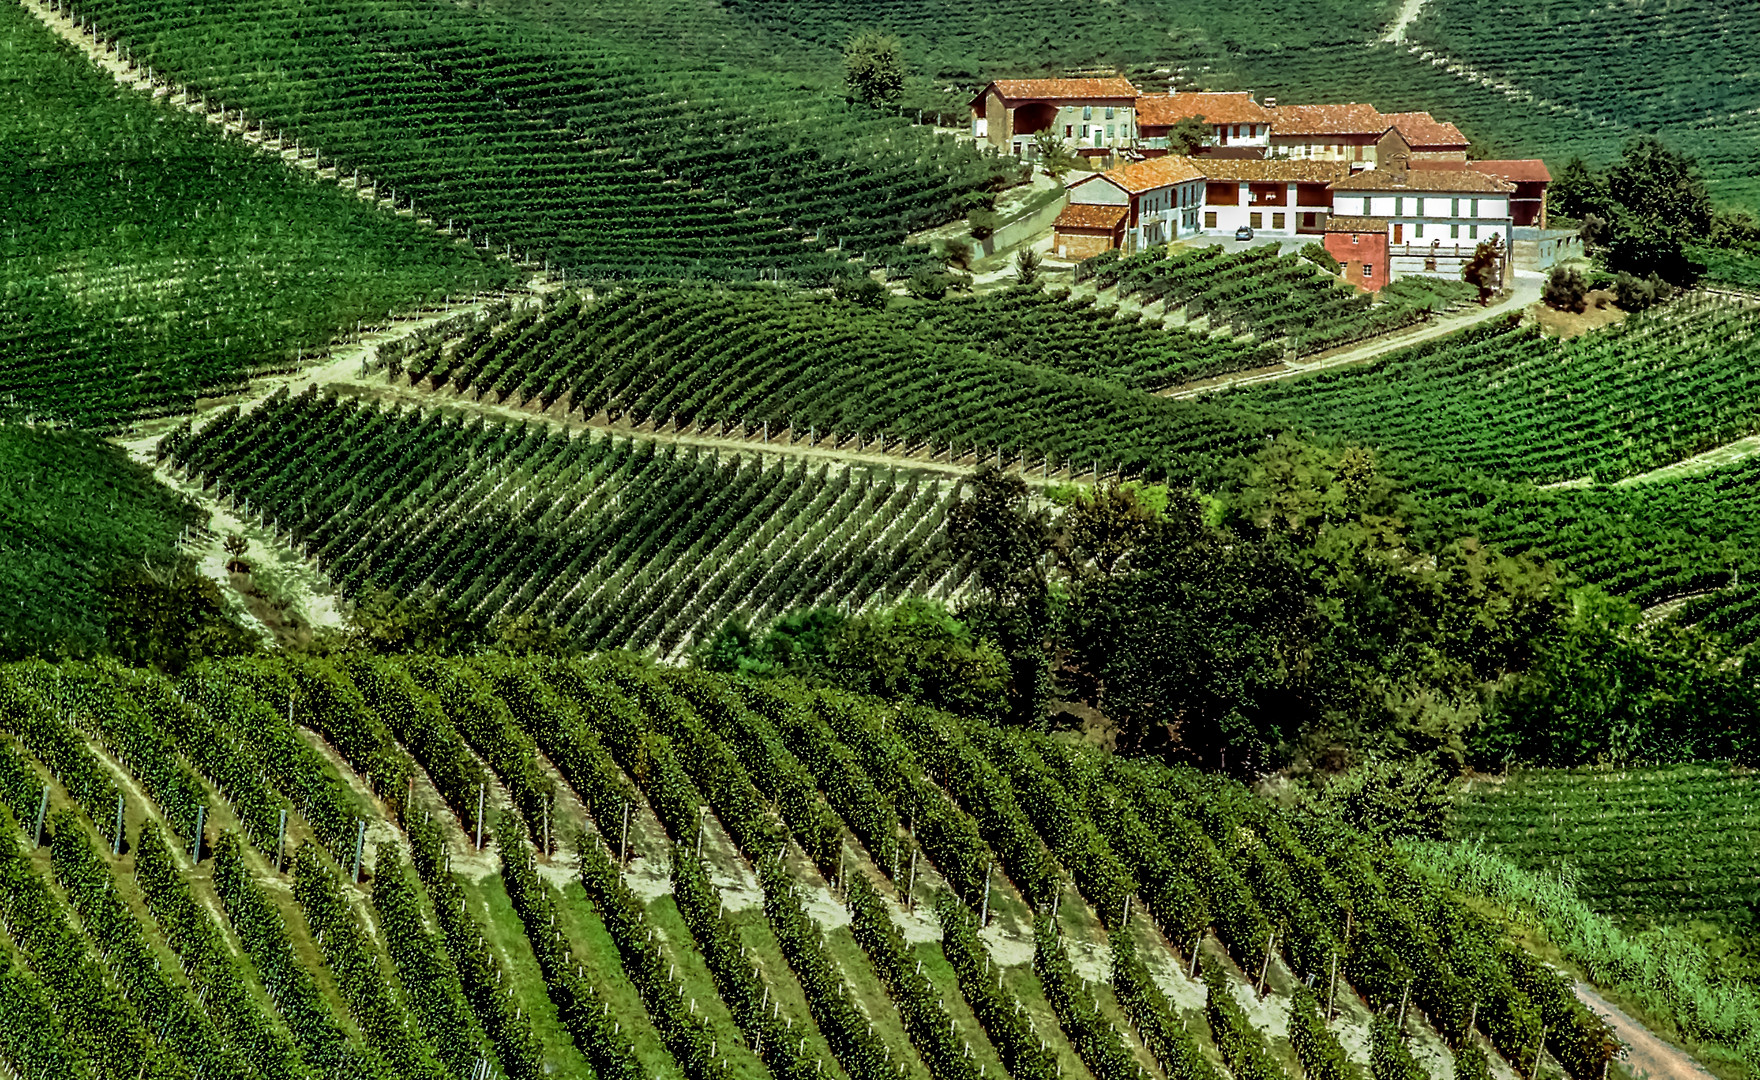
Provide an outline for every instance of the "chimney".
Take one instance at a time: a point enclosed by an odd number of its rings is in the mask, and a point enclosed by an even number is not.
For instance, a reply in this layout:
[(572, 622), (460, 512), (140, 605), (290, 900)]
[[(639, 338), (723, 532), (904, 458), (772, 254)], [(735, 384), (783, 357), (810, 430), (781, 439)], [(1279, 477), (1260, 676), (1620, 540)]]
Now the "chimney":
[(1276, 97), (1269, 96), (1263, 101), (1263, 106), (1268, 109), (1276, 107), (1277, 103)]

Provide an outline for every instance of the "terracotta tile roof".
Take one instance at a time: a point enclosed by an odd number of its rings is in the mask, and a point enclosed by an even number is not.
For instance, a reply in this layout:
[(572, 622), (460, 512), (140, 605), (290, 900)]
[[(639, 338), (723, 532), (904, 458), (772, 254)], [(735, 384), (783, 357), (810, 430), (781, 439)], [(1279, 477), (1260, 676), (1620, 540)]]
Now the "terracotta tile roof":
[(1279, 106), (1273, 110), (1272, 132), (1274, 136), (1334, 135), (1381, 135), (1391, 126), (1388, 119), (1377, 111), (1372, 105), (1352, 103), (1348, 104)]
[(1201, 116), (1210, 124), (1257, 123), (1265, 124), (1273, 121), (1273, 112), (1253, 101), (1249, 93), (1198, 93), (1194, 92), (1140, 96), (1137, 101), (1138, 126), (1169, 126), (1186, 117)]
[(1333, 215), (1326, 220), (1325, 231), (1330, 232), (1378, 233), (1385, 233), (1389, 225), (1389, 219), (1380, 217), (1346, 216)]
[(1128, 208), (1124, 206), (1110, 205), (1078, 204), (1071, 203), (1062, 210), (1054, 223), (1054, 229), (1069, 228), (1079, 228), (1116, 229), (1128, 217)]
[(1170, 155), (1151, 159), (1112, 170), (1102, 175), (1126, 191), (1135, 194), (1186, 181), (1205, 179), (1206, 174), (1186, 157)]
[(1428, 112), (1406, 112), (1402, 113), (1384, 114), (1384, 118), (1393, 126), (1413, 149), (1418, 150), (1441, 148), (1466, 148), (1470, 143), (1454, 124), (1435, 120)]
[(1514, 183), (1549, 183), (1552, 177), (1541, 159), (1516, 159), (1514, 160), (1492, 160), (1471, 162), (1470, 167), (1483, 174)]
[[(1041, 79), (995, 80), (985, 88), (985, 92), (994, 87), (1006, 101), (1043, 99), (1136, 99), (1140, 92), (1127, 80), (1121, 77), (1098, 79)], [(977, 97), (985, 96), (982, 91)]]
[(1413, 191), (1451, 193), (1508, 193), (1514, 190), (1513, 183), (1469, 169), (1369, 169), (1337, 181), (1331, 185), (1333, 191)]
[(1345, 178), (1349, 172), (1349, 164), (1344, 162), (1274, 158), (1257, 160), (1199, 157), (1191, 160), (1208, 180), (1220, 181), (1330, 183)]

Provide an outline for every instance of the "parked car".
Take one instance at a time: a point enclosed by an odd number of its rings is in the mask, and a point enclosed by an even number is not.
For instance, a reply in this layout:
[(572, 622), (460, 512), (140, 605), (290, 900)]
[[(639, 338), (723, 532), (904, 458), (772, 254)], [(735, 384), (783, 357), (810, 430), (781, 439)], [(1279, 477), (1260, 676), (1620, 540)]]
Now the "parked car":
[(1254, 237), (1254, 232), (1252, 228), (1248, 226), (1237, 227), (1234, 238), (1238, 241), (1251, 241)]

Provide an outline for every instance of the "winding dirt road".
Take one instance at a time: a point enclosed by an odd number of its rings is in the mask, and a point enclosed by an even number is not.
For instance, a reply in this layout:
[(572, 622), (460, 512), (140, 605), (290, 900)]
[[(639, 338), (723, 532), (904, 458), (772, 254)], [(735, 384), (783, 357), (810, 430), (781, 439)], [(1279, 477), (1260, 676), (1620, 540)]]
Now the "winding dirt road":
[(1592, 1011), (1608, 1020), (1616, 1036), (1627, 1047), (1621, 1058), (1635, 1077), (1646, 1077), (1650, 1080), (1715, 1080), (1714, 1076), (1688, 1055), (1665, 1042), (1597, 993), (1590, 985), (1579, 981), (1575, 985), (1575, 992), (1580, 1001)]

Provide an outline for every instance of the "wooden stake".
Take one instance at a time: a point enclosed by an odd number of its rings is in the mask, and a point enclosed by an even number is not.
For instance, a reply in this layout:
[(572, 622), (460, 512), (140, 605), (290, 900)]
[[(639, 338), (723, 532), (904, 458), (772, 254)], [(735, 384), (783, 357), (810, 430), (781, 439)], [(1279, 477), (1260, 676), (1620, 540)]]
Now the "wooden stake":
[(1540, 1030), (1540, 1035), (1534, 1058), (1533, 1065), (1530, 1074), (1530, 1080), (1536, 1080), (1541, 1057), (1544, 1050), (1544, 1038), (1546, 1030), (1546, 1026), (1543, 1021)]
[(914, 880), (916, 875), (918, 855), (918, 850), (913, 843), (911, 851), (911, 856), (905, 892), (905, 905), (908, 910), (914, 910)]
[(626, 800), (623, 817), (621, 833), (619, 856), (619, 867), (627, 866), (627, 853), (630, 819), (632, 804)]
[(1272, 931), (1268, 937), (1268, 941), (1256, 992), (1262, 996), (1264, 992), (1265, 985), (1272, 957), (1276, 935), (1276, 931)]
[(50, 799), (50, 787), (46, 782), (43, 787), (39, 808), (36, 816), (33, 837), (33, 848), (40, 846), (46, 819), (46, 815)]
[(987, 865), (984, 877), (984, 888), (980, 918), (980, 927), (987, 927), (989, 916), (991, 878), (994, 862)]
[(191, 854), (192, 862), (200, 863), (201, 852), (205, 822), (205, 804), (199, 804), (197, 808), (195, 827), (191, 845)]
[(123, 838), (125, 804), (123, 795), (119, 794), (117, 804), (112, 850), (113, 855), (120, 856)]
[(284, 845), (288, 813), (284, 806), (280, 811), (276, 847), (276, 853), (275, 868), (277, 873), (281, 872), (283, 864)]
[(1406, 1013), (1409, 1002), (1409, 996), (1412, 982), (1409, 978), (1402, 989), (1402, 995), (1395, 1027), (1403, 1030)]
[(1339, 957), (1338, 952), (1334, 949), (1331, 960), (1331, 970), (1326, 1015), (1328, 1021), (1334, 1018), (1338, 979), (1338, 967)]
[(481, 852), (483, 845), (483, 834), (486, 791), (486, 783), (479, 783), (479, 796), (477, 802), (475, 829), (475, 850)]
[(354, 883), (359, 884), (360, 877), (362, 857), (366, 827), (366, 822), (364, 818), (358, 820), (357, 827), (357, 836), (355, 842), (352, 869), (352, 876)]

